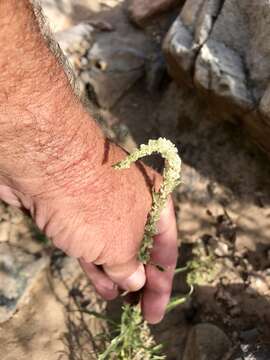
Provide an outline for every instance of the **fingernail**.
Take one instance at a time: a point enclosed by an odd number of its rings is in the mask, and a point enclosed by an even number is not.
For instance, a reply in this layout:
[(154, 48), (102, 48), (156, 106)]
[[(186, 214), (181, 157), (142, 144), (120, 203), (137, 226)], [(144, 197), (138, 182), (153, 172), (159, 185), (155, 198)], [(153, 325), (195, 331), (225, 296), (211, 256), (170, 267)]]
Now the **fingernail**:
[(157, 317), (148, 318), (144, 319), (151, 325), (156, 325), (162, 321), (164, 317), (164, 315)]
[(125, 290), (134, 292), (140, 290), (144, 285), (146, 280), (145, 271), (143, 264), (140, 264), (137, 270), (129, 277), (121, 283), (121, 285)]

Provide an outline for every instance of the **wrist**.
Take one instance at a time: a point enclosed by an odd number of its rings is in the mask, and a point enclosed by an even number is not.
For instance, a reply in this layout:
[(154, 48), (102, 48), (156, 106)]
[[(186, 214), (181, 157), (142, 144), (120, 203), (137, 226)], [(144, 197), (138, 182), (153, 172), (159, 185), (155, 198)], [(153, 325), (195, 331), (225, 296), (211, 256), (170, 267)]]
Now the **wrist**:
[(78, 177), (77, 171), (80, 167), (80, 173), (84, 172), (93, 178), (97, 168), (102, 161), (104, 150), (104, 138), (102, 132), (72, 95), (69, 104), (61, 104), (62, 112), (59, 108), (55, 99), (56, 105), (54, 111), (46, 111), (40, 107), (39, 113), (25, 109), (20, 109), (13, 107), (6, 107), (4, 112), (0, 110), (1, 131), (3, 135), (0, 145), (0, 184), (6, 185), (15, 190), (26, 194), (31, 197), (36, 195), (43, 189), (47, 191), (60, 187), (66, 187)]

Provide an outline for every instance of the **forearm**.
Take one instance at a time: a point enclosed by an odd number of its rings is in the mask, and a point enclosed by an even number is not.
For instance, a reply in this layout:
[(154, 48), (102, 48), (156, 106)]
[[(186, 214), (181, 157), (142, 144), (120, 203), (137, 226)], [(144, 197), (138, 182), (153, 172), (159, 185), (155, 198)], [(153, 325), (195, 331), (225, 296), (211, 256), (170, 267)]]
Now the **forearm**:
[[(101, 163), (102, 152), (103, 136), (94, 121), (89, 121), (89, 117), (74, 94), (67, 76), (57, 58), (49, 48), (41, 33), (35, 16), (28, 0), (1, 0), (0, 5), (0, 122), (1, 129), (0, 146), (0, 174), (6, 181), (21, 182), (24, 177), (29, 178), (29, 171), (32, 177), (43, 177), (60, 174), (66, 168), (75, 169), (76, 163), (81, 162), (87, 157), (93, 157), (93, 172), (96, 164)], [(68, 177), (72, 179), (72, 172), (67, 171)], [(64, 186), (71, 179), (63, 179)]]

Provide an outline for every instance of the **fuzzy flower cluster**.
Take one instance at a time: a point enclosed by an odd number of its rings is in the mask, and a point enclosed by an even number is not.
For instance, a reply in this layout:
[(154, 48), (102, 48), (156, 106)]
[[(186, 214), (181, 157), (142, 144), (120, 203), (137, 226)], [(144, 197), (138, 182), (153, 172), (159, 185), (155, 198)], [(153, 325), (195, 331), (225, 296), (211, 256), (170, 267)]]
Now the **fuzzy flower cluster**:
[(162, 345), (156, 345), (155, 341), (147, 324), (142, 318), (141, 311), (139, 306), (126, 305), (124, 305), (121, 320), (121, 324), (114, 329), (113, 330), (119, 334), (112, 339), (109, 345), (103, 354), (99, 355), (98, 360), (165, 360), (165, 356), (161, 355)]
[(172, 192), (181, 182), (181, 160), (178, 154), (177, 148), (175, 146), (172, 142), (164, 138), (160, 138), (156, 140), (150, 140), (147, 145), (142, 145), (132, 153), (125, 159), (113, 166), (116, 169), (127, 169), (136, 161), (146, 156), (156, 153), (160, 154), (165, 160), (165, 166), (163, 172), (163, 182), (158, 192), (152, 191), (153, 200), (152, 205), (145, 228), (144, 236), (138, 257), (141, 262), (145, 264), (150, 261), (150, 251), (153, 246), (153, 239), (157, 232), (157, 222), (159, 221), (161, 213), (167, 202), (169, 196)]

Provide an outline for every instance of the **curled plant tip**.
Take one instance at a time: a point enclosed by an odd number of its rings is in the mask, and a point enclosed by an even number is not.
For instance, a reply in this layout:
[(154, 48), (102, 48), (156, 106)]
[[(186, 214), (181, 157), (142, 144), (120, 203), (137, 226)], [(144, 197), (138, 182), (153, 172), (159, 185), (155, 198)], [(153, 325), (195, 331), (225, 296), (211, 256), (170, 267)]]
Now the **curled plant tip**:
[(127, 158), (113, 166), (117, 170), (127, 169), (138, 160), (146, 156), (156, 153), (160, 154), (165, 160), (165, 164), (163, 172), (163, 182), (158, 192), (153, 191), (152, 196), (153, 200), (151, 209), (149, 213), (147, 223), (146, 223), (144, 235), (142, 243), (138, 256), (139, 261), (145, 264), (149, 263), (150, 259), (150, 252), (153, 245), (153, 239), (157, 232), (157, 224), (160, 218), (162, 210), (166, 206), (169, 196), (173, 191), (181, 182), (181, 160), (178, 154), (177, 148), (175, 146), (172, 142), (164, 138), (160, 138), (156, 140), (150, 140), (147, 145), (142, 145), (127, 157)]

